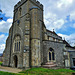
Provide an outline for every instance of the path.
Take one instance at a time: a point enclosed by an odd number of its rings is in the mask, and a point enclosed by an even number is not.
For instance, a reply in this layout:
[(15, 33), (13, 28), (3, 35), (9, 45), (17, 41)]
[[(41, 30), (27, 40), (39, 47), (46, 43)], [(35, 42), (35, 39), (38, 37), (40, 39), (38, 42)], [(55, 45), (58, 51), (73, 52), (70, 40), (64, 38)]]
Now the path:
[(17, 73), (21, 72), (23, 70), (21, 69), (13, 68), (0, 66), (0, 71), (8, 72)]

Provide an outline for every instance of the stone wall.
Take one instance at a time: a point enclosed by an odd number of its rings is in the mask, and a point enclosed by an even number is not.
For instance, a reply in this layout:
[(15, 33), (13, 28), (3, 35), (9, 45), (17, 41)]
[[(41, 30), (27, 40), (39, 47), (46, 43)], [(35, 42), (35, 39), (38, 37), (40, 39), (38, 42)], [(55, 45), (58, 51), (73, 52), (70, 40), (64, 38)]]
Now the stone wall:
[(42, 29), (40, 24), (39, 23), (40, 17), (38, 13), (39, 13), (39, 9), (36, 7), (37, 8), (32, 7), (30, 14), (31, 14), (31, 66), (34, 67), (42, 65), (41, 64), (41, 58), (40, 54), (41, 50), (40, 52), (41, 48), (41, 40), (42, 42), (41, 37), (41, 32), (42, 34), (41, 29)]
[(75, 59), (75, 51), (69, 51), (70, 61), (70, 67), (75, 66), (73, 62), (73, 59)]
[(48, 62), (48, 54), (49, 48), (52, 48), (54, 50), (55, 56), (55, 61), (57, 65), (58, 66), (59, 66), (63, 67), (64, 65), (64, 60), (63, 56), (64, 44), (62, 43), (49, 41), (43, 41), (43, 61), (44, 63)]
[(0, 61), (3, 62), (3, 56), (0, 56)]

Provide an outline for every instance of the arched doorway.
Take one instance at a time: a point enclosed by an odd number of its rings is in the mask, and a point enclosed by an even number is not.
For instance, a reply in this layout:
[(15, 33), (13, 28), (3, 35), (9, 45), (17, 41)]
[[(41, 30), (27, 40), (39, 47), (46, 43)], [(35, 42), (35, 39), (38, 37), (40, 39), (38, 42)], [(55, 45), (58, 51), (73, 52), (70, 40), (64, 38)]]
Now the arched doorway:
[(52, 48), (49, 48), (48, 57), (48, 61), (54, 61), (55, 60), (55, 56), (54, 51)]
[(18, 59), (16, 55), (14, 57), (14, 67), (18, 68), (17, 67), (18, 63)]

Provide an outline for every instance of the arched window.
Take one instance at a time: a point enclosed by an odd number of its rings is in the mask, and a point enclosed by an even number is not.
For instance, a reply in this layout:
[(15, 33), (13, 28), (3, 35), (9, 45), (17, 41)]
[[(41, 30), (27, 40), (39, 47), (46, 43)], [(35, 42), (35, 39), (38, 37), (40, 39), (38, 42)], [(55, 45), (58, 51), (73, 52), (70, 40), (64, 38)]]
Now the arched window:
[(49, 60), (51, 60), (51, 53), (49, 51)]
[(17, 35), (16, 37), (15, 35), (13, 46), (13, 52), (18, 51), (22, 50), (21, 49), (21, 39), (19, 35)]
[(54, 60), (55, 60), (55, 56), (54, 51), (51, 47), (49, 50), (49, 61)]
[(16, 42), (14, 48), (16, 51)]
[(20, 18), (21, 16), (22, 8), (20, 7), (18, 12), (20, 13), (18, 14)]

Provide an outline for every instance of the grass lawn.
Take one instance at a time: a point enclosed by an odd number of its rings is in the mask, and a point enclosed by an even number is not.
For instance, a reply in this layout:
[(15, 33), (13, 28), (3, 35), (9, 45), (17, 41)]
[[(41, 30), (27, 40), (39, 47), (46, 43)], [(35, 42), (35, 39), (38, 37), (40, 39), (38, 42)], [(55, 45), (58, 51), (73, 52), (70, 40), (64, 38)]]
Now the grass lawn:
[(3, 62), (0, 62), (0, 66), (2, 63)]
[(72, 73), (75, 73), (75, 71), (73, 71), (69, 69), (59, 69), (55, 70), (51, 69), (39, 68), (33, 68), (25, 71), (23, 71), (18, 74), (10, 73), (4, 72), (0, 72), (0, 75), (72, 75)]
[(75, 71), (73, 71), (69, 69), (59, 69), (55, 70), (51, 69), (39, 68), (34, 68), (27, 70), (23, 72), (19, 72), (22, 73), (30, 75), (72, 75), (72, 73), (75, 73)]

